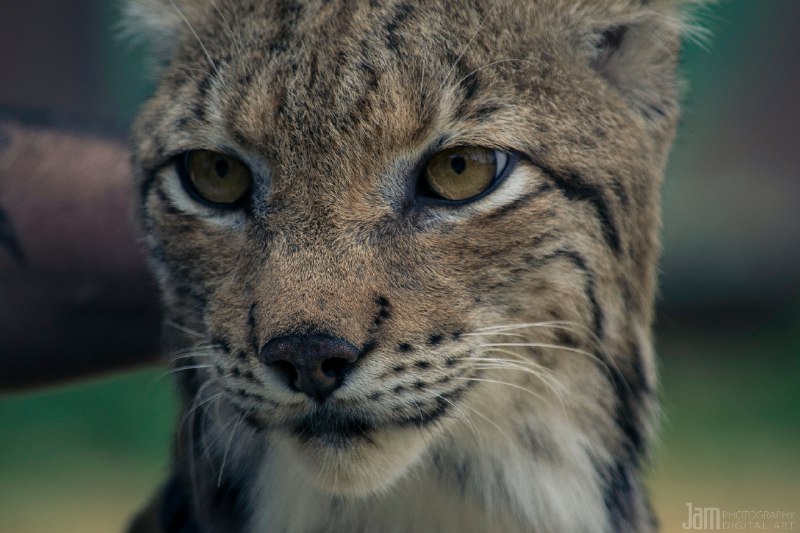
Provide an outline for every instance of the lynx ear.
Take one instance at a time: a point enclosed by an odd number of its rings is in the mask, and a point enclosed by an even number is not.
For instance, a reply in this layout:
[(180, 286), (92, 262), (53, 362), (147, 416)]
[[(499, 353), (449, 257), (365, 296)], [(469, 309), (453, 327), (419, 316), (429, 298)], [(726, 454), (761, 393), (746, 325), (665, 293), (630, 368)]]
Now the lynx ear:
[(643, 0), (641, 9), (636, 13), (622, 20), (618, 20), (595, 31), (590, 40), (592, 48), (591, 61), (593, 67), (625, 96), (627, 100), (649, 120), (656, 121), (665, 118), (674, 118), (678, 111), (677, 105), (679, 90), (676, 72), (681, 42), (687, 36), (702, 36), (701, 31), (692, 23), (694, 8), (702, 2), (698, 0)]
[(152, 54), (161, 65), (171, 60), (179, 41), (187, 28), (187, 12), (190, 8), (186, 1), (176, 0), (130, 0), (125, 4), (122, 28), (123, 36), (132, 40), (150, 47)]

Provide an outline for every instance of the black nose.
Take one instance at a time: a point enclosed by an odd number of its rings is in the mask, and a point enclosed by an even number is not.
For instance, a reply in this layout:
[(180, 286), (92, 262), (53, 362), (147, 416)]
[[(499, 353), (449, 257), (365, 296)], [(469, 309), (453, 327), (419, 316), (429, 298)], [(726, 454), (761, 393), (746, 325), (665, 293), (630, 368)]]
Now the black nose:
[(291, 335), (273, 339), (262, 348), (260, 355), (262, 361), (288, 380), (289, 386), (296, 390), (301, 391), (322, 402), (337, 388), (342, 384), (344, 377), (358, 357), (359, 351), (356, 347), (341, 339), (325, 335)]

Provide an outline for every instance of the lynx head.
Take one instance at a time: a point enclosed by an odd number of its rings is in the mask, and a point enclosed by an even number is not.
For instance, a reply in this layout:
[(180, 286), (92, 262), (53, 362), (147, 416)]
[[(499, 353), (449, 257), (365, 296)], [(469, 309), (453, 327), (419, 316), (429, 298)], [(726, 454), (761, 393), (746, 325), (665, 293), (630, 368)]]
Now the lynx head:
[(140, 185), (137, 212), (145, 246), (163, 292), (169, 322), (190, 348), (175, 363), (196, 368), (181, 373), (188, 406), (214, 398), (219, 426), (232, 420), (305, 473), (312, 484), (331, 493), (356, 495), (385, 490), (424, 458), (442, 461), (452, 449), (491, 449), (494, 454), (527, 454), (538, 465), (574, 464), (596, 482), (578, 490), (614, 492), (620, 483), (635, 483), (635, 469), (649, 431), (654, 373), (650, 328), (659, 243), (659, 188), (678, 113), (675, 69), (685, 2), (663, 0), (411, 1), (330, 1), (139, 0), (130, 7), (131, 17), (146, 29), (159, 59), (158, 90), (142, 111), (135, 125), (135, 164)]

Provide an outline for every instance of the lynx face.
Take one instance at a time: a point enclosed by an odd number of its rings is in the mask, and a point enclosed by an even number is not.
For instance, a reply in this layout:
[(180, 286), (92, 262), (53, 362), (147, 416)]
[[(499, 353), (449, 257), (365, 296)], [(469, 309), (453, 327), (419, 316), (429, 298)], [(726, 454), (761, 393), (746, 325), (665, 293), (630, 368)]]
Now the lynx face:
[[(281, 500), (280, 482), (299, 499), (304, 487), (349, 502), (404, 490), (423, 479), (439, 487), (458, 486), (465, 500), (515, 527), (578, 531), (588, 523), (615, 530), (649, 528), (649, 512), (638, 478), (639, 459), (648, 437), (654, 379), (650, 327), (659, 230), (658, 190), (677, 115), (674, 73), (680, 26), (678, 2), (640, 0), (420, 2), (150, 1), (133, 4), (131, 15), (149, 28), (163, 64), (157, 92), (144, 108), (135, 127), (135, 160), (141, 185), (137, 213), (150, 259), (163, 291), (170, 330), (181, 348), (175, 361), (193, 431), (178, 429), (177, 470), (201, 469), (190, 490), (204, 498), (226, 485)], [(200, 453), (215, 466), (204, 482)], [(239, 522), (258, 527), (252, 512)]]

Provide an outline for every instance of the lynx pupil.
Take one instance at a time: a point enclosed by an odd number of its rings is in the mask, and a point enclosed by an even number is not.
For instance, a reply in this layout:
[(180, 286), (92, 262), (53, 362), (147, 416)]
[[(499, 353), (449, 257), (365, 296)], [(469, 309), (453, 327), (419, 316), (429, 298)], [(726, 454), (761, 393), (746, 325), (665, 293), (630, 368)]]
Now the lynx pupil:
[(455, 173), (460, 175), (466, 168), (466, 162), (463, 156), (458, 155), (451, 159), (451, 168)]
[(215, 162), (215, 170), (220, 178), (225, 178), (229, 170), (229, 166), (228, 162), (223, 159), (217, 159)]

